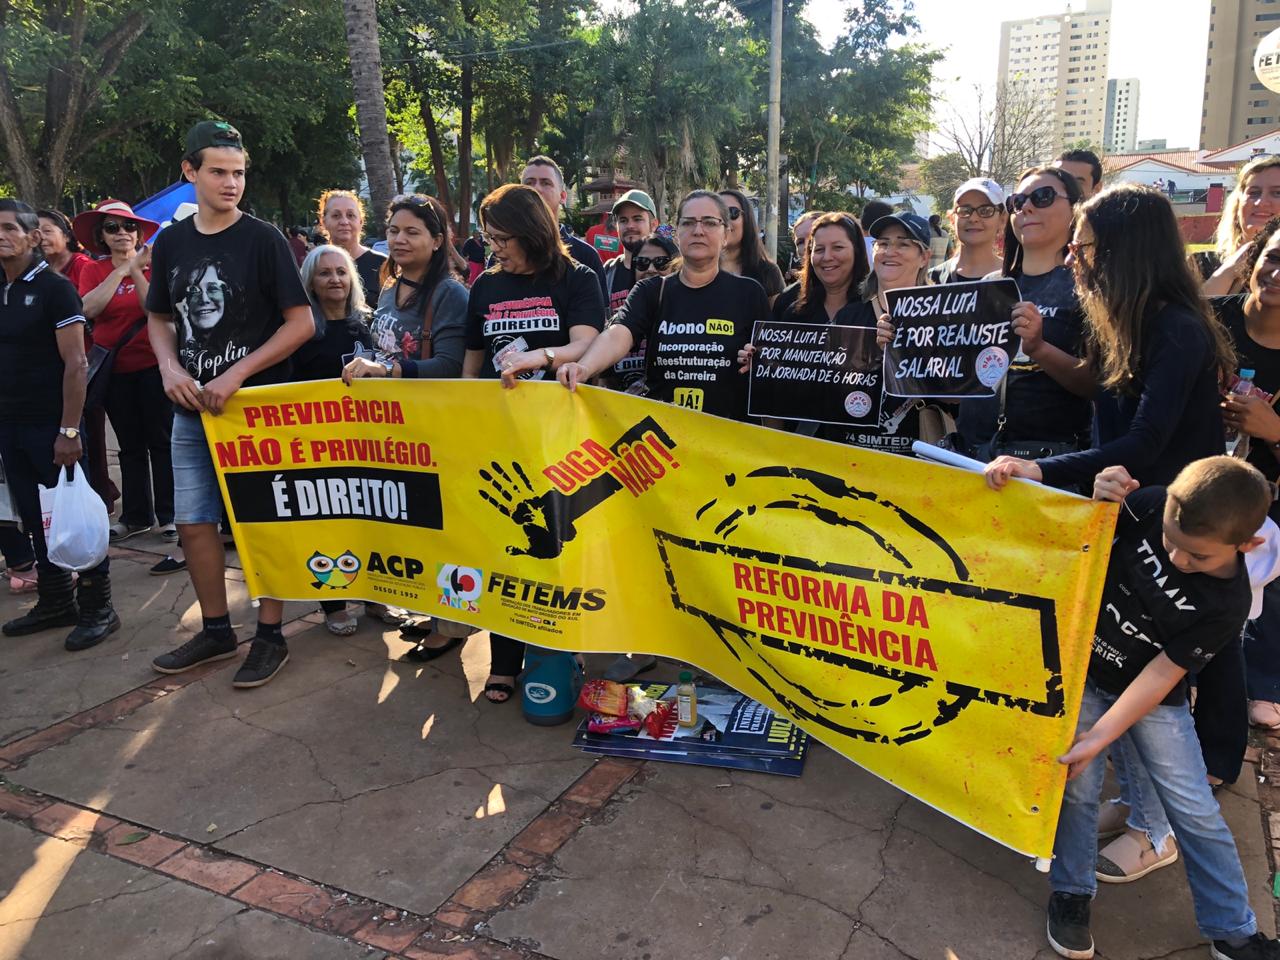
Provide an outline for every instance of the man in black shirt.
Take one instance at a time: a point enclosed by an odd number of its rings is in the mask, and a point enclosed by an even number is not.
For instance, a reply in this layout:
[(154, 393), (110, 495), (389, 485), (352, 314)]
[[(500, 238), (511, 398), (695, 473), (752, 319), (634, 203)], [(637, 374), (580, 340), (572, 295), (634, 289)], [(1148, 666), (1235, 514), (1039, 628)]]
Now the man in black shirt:
[(607, 298), (606, 305), (608, 316), (612, 317), (621, 308), (636, 280), (633, 258), (645, 238), (655, 231), (658, 223), (655, 203), (647, 193), (637, 188), (627, 192), (612, 205), (611, 213), (615, 220), (623, 254), (611, 260), (605, 268)]
[[(521, 174), (521, 183), (534, 189), (541, 195), (557, 221), (567, 198), (567, 193), (561, 168), (552, 158), (544, 155), (536, 155), (528, 160)], [(560, 224), (561, 236), (574, 260), (590, 268), (596, 274), (607, 305), (608, 293), (603, 264), (596, 250), (589, 244), (575, 236), (568, 224)]]
[[(237, 208), (244, 189), (247, 157), (239, 132), (222, 121), (203, 121), (187, 132), (183, 174), (195, 187), (199, 212), (160, 233), (152, 251), (152, 282), (147, 299), (150, 335), (167, 395), (176, 404), (172, 439), (175, 482), (175, 518), (203, 618), (203, 628), (192, 640), (152, 662), (159, 673), (180, 673), (208, 661), (235, 657), (237, 642), (230, 623), (225, 584), (225, 552), (217, 527), (222, 514), (221, 494), (201, 422), (202, 412), (218, 415), (239, 387), (289, 381), (291, 354), (314, 334), (311, 308), (289, 248), (280, 231)], [(289, 658), (281, 630), (283, 602), (262, 597), (254, 642), (232, 685), (252, 688), (268, 682)]]
[(38, 253), (39, 221), (34, 209), (18, 200), (0, 199), (0, 262), (5, 276), (0, 302), (0, 459), (24, 528), (31, 536), (39, 572), (37, 604), (27, 613), (2, 625), (6, 636), (21, 636), (60, 626), (74, 626), (63, 645), (72, 652), (95, 646), (120, 627), (120, 620), (111, 605), (108, 557), (81, 574), (78, 589), (73, 586), (71, 573), (48, 561), (38, 486), (54, 487), (63, 468), (82, 469), (80, 427), (87, 382), (82, 304), (73, 284), (53, 270)]

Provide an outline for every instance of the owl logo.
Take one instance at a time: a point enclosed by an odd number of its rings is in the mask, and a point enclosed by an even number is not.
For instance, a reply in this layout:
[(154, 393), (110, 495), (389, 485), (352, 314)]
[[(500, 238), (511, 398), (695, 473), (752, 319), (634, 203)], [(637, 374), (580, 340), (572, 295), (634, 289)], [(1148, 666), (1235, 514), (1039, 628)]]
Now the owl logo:
[(361, 559), (349, 550), (334, 558), (316, 551), (307, 561), (307, 568), (316, 579), (311, 585), (319, 591), (327, 586), (331, 589), (342, 589), (354, 582), (357, 577), (362, 565)]

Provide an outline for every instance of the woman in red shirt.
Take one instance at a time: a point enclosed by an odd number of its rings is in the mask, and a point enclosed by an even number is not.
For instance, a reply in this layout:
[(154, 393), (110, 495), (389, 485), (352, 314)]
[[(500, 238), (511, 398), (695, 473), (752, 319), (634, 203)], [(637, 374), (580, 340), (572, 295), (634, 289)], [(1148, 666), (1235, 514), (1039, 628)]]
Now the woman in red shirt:
[(92, 322), (94, 343), (116, 352), (104, 404), (118, 441), (124, 504), (118, 521), (111, 526), (111, 539), (118, 542), (150, 529), (157, 522), (165, 539), (177, 541), (173, 518), (173, 480), (170, 449), (172, 408), (163, 391), (160, 372), (148, 335), (144, 305), (149, 285), (150, 248), (145, 244), (160, 229), (157, 223), (137, 217), (127, 203), (111, 198), (75, 218), (72, 228), (87, 250), (105, 257), (83, 266), (78, 283), (86, 318)]

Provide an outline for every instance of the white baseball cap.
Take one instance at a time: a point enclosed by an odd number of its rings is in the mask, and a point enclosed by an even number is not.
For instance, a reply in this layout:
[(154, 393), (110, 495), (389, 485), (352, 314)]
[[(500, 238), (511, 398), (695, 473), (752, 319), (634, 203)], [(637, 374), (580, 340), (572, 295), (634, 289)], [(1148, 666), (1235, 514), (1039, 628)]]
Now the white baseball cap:
[(971, 178), (958, 187), (954, 196), (953, 203), (957, 203), (964, 192), (977, 191), (983, 194), (994, 204), (998, 206), (1003, 206), (1005, 202), (1005, 192), (999, 184), (988, 178)]

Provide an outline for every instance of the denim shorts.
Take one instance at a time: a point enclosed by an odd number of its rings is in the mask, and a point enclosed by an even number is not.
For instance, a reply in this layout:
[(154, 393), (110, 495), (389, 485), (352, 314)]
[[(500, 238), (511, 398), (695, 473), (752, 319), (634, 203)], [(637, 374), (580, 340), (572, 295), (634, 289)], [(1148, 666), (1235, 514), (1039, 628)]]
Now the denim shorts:
[(222, 496), (200, 417), (182, 410), (175, 410), (171, 443), (174, 484), (174, 523), (179, 524), (217, 524), (223, 516)]

